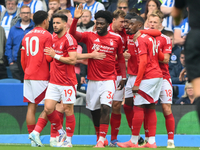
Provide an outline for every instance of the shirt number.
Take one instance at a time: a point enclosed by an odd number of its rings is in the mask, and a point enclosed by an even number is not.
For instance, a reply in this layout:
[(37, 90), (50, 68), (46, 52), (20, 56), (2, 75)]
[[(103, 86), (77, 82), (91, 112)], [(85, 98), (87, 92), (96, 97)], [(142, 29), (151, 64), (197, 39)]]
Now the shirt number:
[[(36, 36), (34, 36), (30, 38), (30, 42), (29, 39), (29, 37), (27, 37), (25, 38), (26, 44), (26, 51), (28, 57), (29, 55), (29, 47), (30, 49), (30, 53), (33, 57), (34, 56), (38, 53), (39, 49), (39, 38)], [(33, 41), (35, 41), (35, 43), (34, 48), (35, 48), (33, 51)]]
[(155, 56), (155, 53), (158, 53), (158, 48), (156, 44), (156, 39), (154, 37), (154, 40), (151, 38), (148, 39), (152, 42), (153, 47), (152, 48), (153, 52), (153, 56)]

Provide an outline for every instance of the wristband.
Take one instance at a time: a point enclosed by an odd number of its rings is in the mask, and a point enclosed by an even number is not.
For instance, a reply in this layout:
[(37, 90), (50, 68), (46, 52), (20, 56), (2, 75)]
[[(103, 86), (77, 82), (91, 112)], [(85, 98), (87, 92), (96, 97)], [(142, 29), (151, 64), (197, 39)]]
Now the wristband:
[(56, 54), (55, 54), (54, 58), (58, 60), (59, 60), (61, 56)]
[(122, 80), (128, 80), (126, 78), (122, 78)]

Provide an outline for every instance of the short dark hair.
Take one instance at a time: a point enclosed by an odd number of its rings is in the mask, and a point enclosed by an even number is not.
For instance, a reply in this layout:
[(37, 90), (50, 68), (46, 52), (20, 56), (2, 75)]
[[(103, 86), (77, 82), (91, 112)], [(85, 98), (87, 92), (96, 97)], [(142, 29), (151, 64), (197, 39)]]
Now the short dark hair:
[(182, 50), (180, 54), (181, 54), (185, 55), (184, 50)]
[(55, 13), (55, 15), (54, 13), (52, 17), (53, 19), (56, 18), (61, 18), (62, 21), (67, 22), (68, 21), (68, 17), (65, 15), (61, 13)]
[(140, 22), (144, 25), (144, 21), (145, 22), (143, 18), (140, 16), (134, 16), (133, 19), (135, 19)]
[(168, 31), (166, 30), (162, 33), (165, 35), (169, 37), (172, 36), (174, 36), (174, 33), (172, 31)]
[(137, 14), (132, 12), (133, 13), (128, 12), (125, 17), (125, 19), (129, 19), (129, 20), (135, 16), (137, 16)]
[(95, 15), (95, 19), (100, 18), (104, 18), (107, 22), (107, 23), (111, 24), (109, 23), (112, 23), (113, 18), (111, 12), (102, 10), (98, 11)]
[(33, 18), (33, 20), (35, 24), (35, 26), (37, 26), (41, 24), (42, 24), (42, 22), (48, 18), (48, 13), (42, 10), (39, 10), (41, 11), (36, 11), (38, 12), (34, 13)]

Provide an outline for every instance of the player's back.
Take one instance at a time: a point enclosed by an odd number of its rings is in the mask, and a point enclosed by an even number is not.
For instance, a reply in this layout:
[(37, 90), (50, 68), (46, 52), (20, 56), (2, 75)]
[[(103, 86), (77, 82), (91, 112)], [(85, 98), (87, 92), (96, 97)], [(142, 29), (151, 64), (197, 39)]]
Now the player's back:
[[(170, 55), (172, 51), (172, 46), (171, 39), (167, 36), (163, 34), (160, 35), (162, 36), (157, 36), (156, 39), (158, 47), (164, 54), (166, 53)], [(159, 65), (163, 74), (163, 78), (165, 79), (170, 78), (169, 67), (169, 65), (164, 63), (161, 63), (160, 61)]]
[(162, 78), (163, 77), (162, 72), (159, 66), (158, 55), (159, 49), (157, 47), (156, 42), (154, 38), (149, 36), (150, 35), (143, 34), (137, 39), (136, 44), (137, 49), (138, 47), (138, 55), (147, 54), (147, 63), (145, 71), (143, 78), (144, 79), (158, 78)]
[(25, 36), (22, 41), (22, 46), (24, 47), (25, 53), (25, 79), (34, 80), (49, 80), (49, 64), (46, 59), (46, 55), (45, 57), (44, 52), (45, 47), (51, 47), (52, 45), (52, 37), (50, 33), (46, 30), (40, 27), (35, 27), (35, 28), (25, 35)]

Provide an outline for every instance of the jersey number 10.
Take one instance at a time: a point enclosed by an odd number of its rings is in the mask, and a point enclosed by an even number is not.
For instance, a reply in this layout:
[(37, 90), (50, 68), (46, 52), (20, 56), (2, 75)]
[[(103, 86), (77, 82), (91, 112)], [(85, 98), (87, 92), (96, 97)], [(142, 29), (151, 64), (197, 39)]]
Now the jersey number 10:
[[(36, 36), (34, 36), (30, 38), (30, 42), (29, 39), (29, 37), (27, 37), (25, 38), (26, 44), (26, 51), (28, 57), (29, 55), (29, 47), (30, 49), (30, 53), (33, 57), (34, 56), (38, 53), (39, 49), (39, 38)], [(33, 47), (33, 41), (35, 41), (35, 45)], [(33, 48), (35, 48), (34, 50), (33, 52)]]

